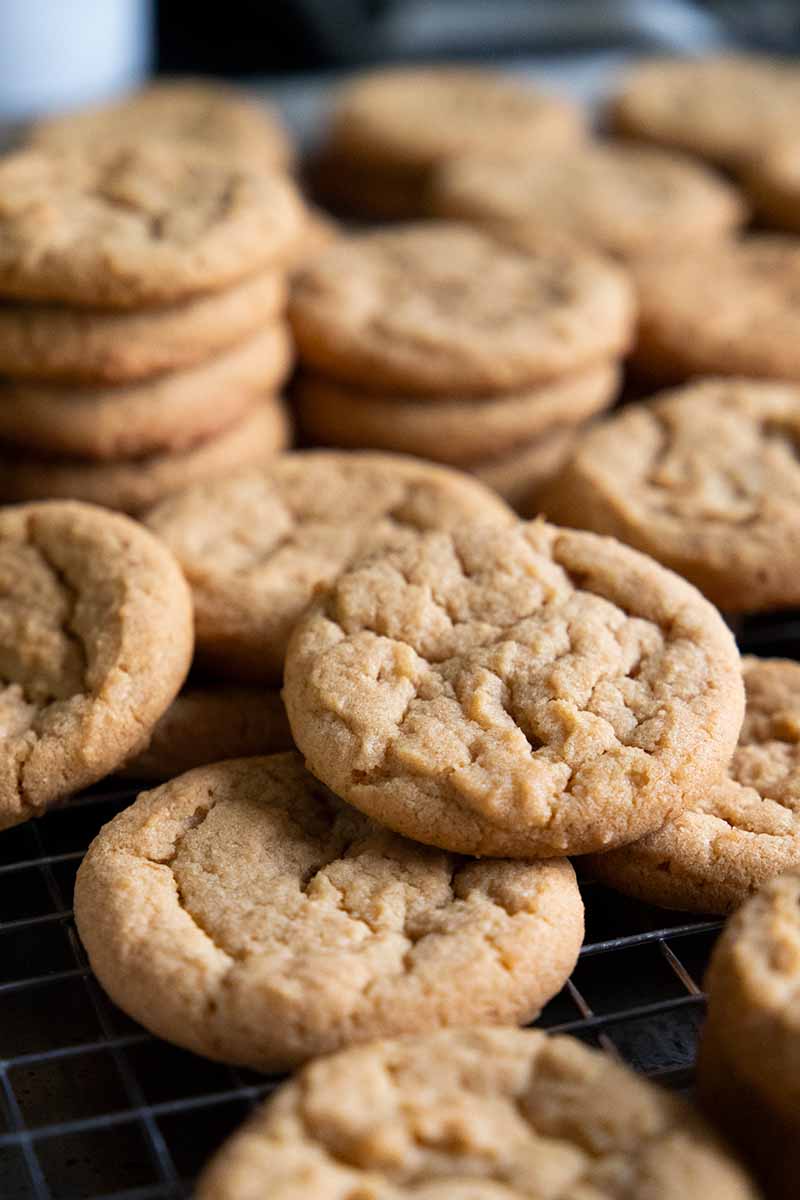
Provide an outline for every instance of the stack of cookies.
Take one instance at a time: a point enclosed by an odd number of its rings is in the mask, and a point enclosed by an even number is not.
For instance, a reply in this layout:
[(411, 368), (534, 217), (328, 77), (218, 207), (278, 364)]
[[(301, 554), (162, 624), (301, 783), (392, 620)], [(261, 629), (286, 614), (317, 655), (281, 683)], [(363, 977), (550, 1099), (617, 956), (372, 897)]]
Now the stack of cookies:
[(283, 315), (287, 274), (305, 218), (302, 203), (290, 181), (280, 174), (248, 170), (206, 150), (156, 139), (137, 148), (74, 146), (65, 150), (24, 150), (0, 161), (0, 405), (0, 498), (7, 501), (51, 496), (83, 499), (138, 513), (177, 488), (248, 463), (263, 461), (287, 444), (290, 426), (277, 393), (291, 365), (290, 344)]
[(295, 391), (299, 422), (312, 444), (401, 451), (473, 471), (516, 505), (532, 507), (537, 488), (557, 470), (581, 425), (612, 402), (618, 387), (618, 364), (633, 335), (634, 311), (631, 289), (622, 271), (593, 252), (559, 237), (544, 237), (522, 249), (502, 244), (491, 233), (443, 222), (402, 226), (340, 239), (300, 274), (292, 290), (289, 313), (302, 371)]

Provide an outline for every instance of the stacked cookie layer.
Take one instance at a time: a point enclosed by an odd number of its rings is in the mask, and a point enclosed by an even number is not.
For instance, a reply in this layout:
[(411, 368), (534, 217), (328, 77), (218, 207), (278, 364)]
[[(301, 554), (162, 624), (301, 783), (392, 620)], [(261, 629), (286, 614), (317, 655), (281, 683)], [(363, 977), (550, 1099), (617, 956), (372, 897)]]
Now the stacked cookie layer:
[(411, 225), (338, 240), (299, 276), (290, 299), (290, 317), (303, 371), (296, 390), (298, 414), (307, 437), (321, 444), (402, 451), (475, 471), (515, 503), (531, 503), (537, 487), (558, 468), (579, 425), (612, 402), (617, 386), (617, 362), (632, 337), (633, 305), (627, 279), (613, 264), (568, 241), (548, 237), (523, 249), (503, 245), (488, 233), (443, 222)]

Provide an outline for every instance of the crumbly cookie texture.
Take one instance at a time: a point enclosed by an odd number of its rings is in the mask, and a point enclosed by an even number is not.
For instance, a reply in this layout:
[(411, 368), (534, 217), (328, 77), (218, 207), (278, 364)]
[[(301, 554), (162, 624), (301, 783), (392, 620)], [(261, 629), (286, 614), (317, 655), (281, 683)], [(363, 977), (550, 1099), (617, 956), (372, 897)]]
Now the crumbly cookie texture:
[(201, 1178), (197, 1200), (289, 1200), (312, 1195), (319, 1200), (400, 1200), (401, 1196), (429, 1200), (593, 1200), (680, 1200), (707, 1195), (717, 1200), (757, 1200), (759, 1191), (688, 1102), (647, 1082), (607, 1056), (567, 1037), (549, 1037), (540, 1031), (483, 1029), (439, 1033), (353, 1048), (311, 1064), (260, 1108), (222, 1149)]
[(37, 815), (114, 770), (142, 745), (182, 684), (192, 657), (192, 611), (188, 590), (174, 558), (147, 531), (123, 517), (82, 504), (46, 503), (0, 509), (0, 830)]
[(557, 522), (615, 536), (684, 575), (725, 611), (759, 611), (800, 603), (800, 581), (794, 566), (800, 550), (800, 465), (796, 451), (800, 440), (800, 387), (752, 380), (708, 379), (665, 393), (648, 404), (631, 405), (582, 436), (571, 458), (542, 500), (544, 510)]
[(278, 265), (290, 255), (305, 218), (302, 202), (293, 184), (280, 174), (251, 172), (198, 151), (180, 150), (177, 146), (148, 142), (110, 154), (86, 151), (60, 154), (27, 149), (5, 157), (0, 165), (0, 295), (30, 300), (57, 301), (80, 306), (130, 309), (174, 302), (237, 283), (248, 276)]
[(620, 386), (620, 370), (615, 364), (605, 363), (519, 393), (481, 398), (436, 399), (386, 396), (359, 391), (316, 375), (301, 376), (294, 390), (300, 423), (314, 439), (330, 445), (394, 450), (460, 466), (518, 450), (521, 444), (573, 427), (610, 406)]
[(192, 771), (145, 795), (102, 830), (81, 866), (76, 887), (76, 919), (94, 971), (114, 1001), (154, 1032), (206, 1056), (267, 1071), (282, 1069), (354, 1042), (454, 1025), (524, 1023), (562, 986), (574, 966), (583, 935), (583, 908), (573, 869), (564, 859), (543, 864), (466, 860), (422, 847), (380, 828), (336, 798), (304, 770), (299, 754), (228, 761)]
[(289, 418), (284, 403), (275, 397), (256, 404), (235, 423), (215, 436), (191, 445), (181, 452), (154, 455), (141, 459), (101, 461), (23, 457), (13, 448), (0, 446), (0, 500), (7, 502), (55, 497), (76, 499), (136, 514), (153, 507), (170, 495), (196, 484), (267, 462), (279, 452), (285, 450), (290, 440)]
[(743, 183), (759, 214), (768, 223), (779, 229), (800, 232), (800, 141), (795, 137), (775, 143), (759, 153), (757, 157), (750, 161), (743, 172)]
[(785, 135), (787, 129), (796, 126), (800, 111), (800, 72), (795, 65), (772, 58), (741, 55), (729, 55), (696, 59), (651, 60), (631, 71), (611, 106), (611, 120), (617, 132), (694, 153), (728, 167), (739, 165), (761, 151), (765, 145)]
[(597, 144), (550, 155), (539, 155), (520, 162), (475, 155), (446, 160), (433, 176), (429, 196), (430, 210), (443, 217), (471, 221), (497, 228), (512, 224), (519, 238), (529, 231), (536, 238), (545, 229), (557, 229), (586, 240), (611, 253), (623, 257), (700, 243), (729, 234), (746, 219), (746, 205), (735, 188), (688, 158), (653, 149), (616, 144)]
[(404, 835), (458, 852), (529, 857), (586, 853), (633, 841), (675, 815), (720, 776), (734, 748), (743, 716), (743, 688), (737, 648), (717, 612), (686, 582), (614, 540), (555, 528), (539, 521), (492, 529), (465, 525), (453, 532), (422, 533), (356, 564), (305, 612), (292, 637), (286, 659), (284, 697), (296, 743), (312, 771), (348, 802)]
[(788, 870), (800, 868), (800, 663), (783, 660), (763, 660), (750, 657), (742, 660), (746, 695), (746, 712), (739, 742), (724, 779), (699, 797), (693, 806), (644, 839), (604, 855), (593, 856), (588, 866), (597, 879), (639, 899), (673, 908), (705, 912), (727, 913), (735, 909), (766, 881)]
[(640, 260), (633, 267), (639, 302), (639, 325), (634, 360), (644, 375), (658, 380), (679, 381), (692, 376), (722, 374), (800, 381), (800, 239), (768, 234), (737, 241), (720, 241), (703, 248)]
[(267, 468), (218, 480), (176, 495), (146, 516), (147, 525), (170, 546), (181, 564), (194, 594), (198, 659), (216, 675), (279, 683), (289, 634), (318, 587), (331, 584), (358, 554), (413, 537), (418, 530), (454, 527), (472, 519), (508, 523), (514, 518), (506, 505), (479, 483), (457, 472), (398, 455), (312, 451), (279, 456)]
[(488, 233), (458, 224), (434, 221), (341, 238), (299, 275), (290, 300), (290, 316), (301, 360), (321, 373), (368, 389), (429, 394), (474, 394), (519, 390), (569, 372), (576, 372), (625, 352), (631, 339), (634, 316), (633, 296), (626, 275), (618, 268), (582, 246), (550, 236), (535, 249), (520, 250), (504, 245)]

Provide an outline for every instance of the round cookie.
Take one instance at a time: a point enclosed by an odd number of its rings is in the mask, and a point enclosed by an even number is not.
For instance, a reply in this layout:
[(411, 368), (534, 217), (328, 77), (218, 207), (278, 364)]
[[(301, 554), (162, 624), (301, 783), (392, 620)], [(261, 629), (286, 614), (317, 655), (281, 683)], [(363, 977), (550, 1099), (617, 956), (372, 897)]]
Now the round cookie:
[(521, 515), (529, 517), (536, 515), (539, 507), (538, 500), (541, 489), (553, 479), (570, 455), (576, 439), (576, 432), (569, 427), (552, 432), (532, 443), (516, 449), (500, 457), (481, 461), (468, 465), (466, 469), (499, 494)]
[(291, 630), (318, 587), (331, 584), (358, 554), (411, 537), (416, 529), (451, 528), (476, 519), (508, 524), (514, 518), (505, 504), (475, 480), (432, 464), (384, 454), (311, 451), (280, 456), (263, 469), (205, 484), (175, 496), (147, 515), (146, 523), (175, 553), (193, 590), (198, 660), (218, 676), (277, 683), (281, 678), (285, 651)]
[(800, 380), (800, 239), (772, 235), (727, 242), (637, 261), (634, 271), (640, 310), (634, 362), (647, 377), (676, 382), (695, 375), (718, 374)]
[(127, 778), (145, 780), (167, 780), (194, 768), (227, 759), (272, 754), (290, 749), (293, 744), (284, 708), (278, 692), (264, 689), (207, 684), (190, 684), (176, 698), (153, 728), (146, 748), (124, 766), (120, 774)]
[(276, 397), (257, 404), (236, 423), (216, 436), (190, 446), (180, 453), (157, 455), (146, 458), (104, 462), (99, 461), (22, 457), (11, 447), (0, 448), (0, 502), (51, 498), (77, 499), (137, 514), (153, 506), (172, 493), (195, 484), (267, 461), (289, 444), (290, 428), (285, 406)]
[(638, 842), (592, 858), (588, 865), (594, 877), (626, 894), (670, 908), (723, 914), (734, 910), (766, 881), (788, 870), (800, 868), (800, 662), (744, 658), (743, 671), (746, 693), (746, 712), (739, 742), (724, 779), (697, 798), (694, 806)]
[(117, 768), (141, 746), (183, 682), (192, 658), (192, 613), (189, 592), (173, 557), (151, 534), (126, 518), (79, 503), (52, 503), (13, 507), (0, 512), (0, 830), (34, 817)]
[(192, 771), (141, 797), (96, 837), (80, 869), (75, 890), (75, 917), (94, 972), (114, 1001), (158, 1035), (208, 1057), (269, 1072), (291, 1067), (315, 1055), (374, 1038), (484, 1022), (512, 1024), (529, 1021), (564, 984), (576, 961), (583, 935), (583, 907), (572, 866), (564, 860), (543, 864), (469, 861), (416, 845), (377, 826), (336, 798), (306, 772), (297, 753), (220, 763)]
[(142, 140), (162, 139), (177, 150), (196, 149), (217, 154), (248, 169), (265, 168), (282, 169), (291, 165), (293, 151), (288, 136), (275, 111), (265, 104), (255, 102), (237, 88), (208, 80), (182, 78), (156, 83), (111, 103), (70, 112), (38, 121), (28, 132), (28, 141), (35, 146), (51, 151), (79, 151), (83, 149), (111, 153)]
[(700, 1116), (683, 1099), (634, 1074), (616, 1060), (569, 1037), (550, 1037), (538, 1030), (482, 1029), (443, 1032), (352, 1048), (308, 1065), (297, 1078), (282, 1086), (224, 1146), (201, 1177), (196, 1200), (288, 1200), (307, 1195), (319, 1200), (404, 1200), (573, 1200), (685, 1200), (707, 1195), (715, 1200), (758, 1200), (759, 1191)]
[(800, 116), (800, 70), (791, 62), (757, 56), (725, 55), (698, 59), (655, 59), (638, 66), (628, 75), (611, 105), (611, 121), (617, 132), (692, 153), (729, 167), (741, 164), (798, 123)]
[(692, 245), (728, 235), (746, 219), (745, 205), (734, 187), (688, 159), (662, 151), (619, 144), (595, 144), (552, 155), (537, 155), (521, 162), (469, 155), (444, 162), (434, 175), (429, 196), (430, 211), (446, 218), (473, 221), (501, 232), (505, 226), (513, 226), (516, 243), (527, 235), (540, 239), (543, 230), (556, 229), (585, 240), (613, 254), (625, 257), (644, 253), (668, 251), (672, 246)]
[(279, 264), (290, 254), (304, 220), (303, 204), (294, 186), (282, 175), (251, 172), (198, 151), (183, 150), (172, 144), (146, 143), (111, 154), (91, 151), (60, 154), (29, 150), (7, 155), (0, 163), (0, 294), (7, 297), (94, 307), (129, 309), (176, 302), (204, 292), (220, 289)]
[(795, 568), (800, 548), (800, 469), (796, 449), (800, 435), (800, 387), (752, 380), (710, 379), (664, 393), (649, 403), (632, 405), (591, 430), (578, 441), (572, 457), (542, 499), (543, 509), (554, 521), (614, 536), (657, 559), (693, 582), (718, 606), (730, 612), (752, 612), (800, 604), (800, 579)]
[(633, 301), (627, 278), (617, 267), (574, 243), (551, 237), (524, 251), (502, 245), (493, 236), (465, 225), (431, 222), (365, 233), (340, 239), (301, 273), (290, 297), (290, 317), (301, 361), (322, 374), (378, 392), (480, 396), (493, 392), (522, 390), (568, 372), (577, 372), (624, 352), (632, 335)]
[(722, 774), (736, 743), (744, 706), (738, 651), (718, 612), (688, 583), (617, 542), (536, 522), (497, 528), (463, 524), (454, 532), (421, 533), (354, 566), (308, 608), (294, 630), (286, 656), (284, 698), (294, 738), (310, 769), (341, 797), (398, 833), (457, 852), (528, 857), (586, 853), (634, 841), (681, 811)]
[(137, 458), (160, 453), (179, 453), (233, 425), (266, 394), (273, 392), (283, 384), (291, 366), (291, 345), (285, 325), (272, 324), (245, 341), (193, 367), (124, 386), (71, 386), (0, 380), (0, 438), (8, 445), (17, 445), (32, 453), (102, 460)]
[(0, 303), (0, 372), (18, 379), (33, 379), (75, 383), (128, 383), (164, 372), (188, 368), (225, 350), (276, 320), (286, 303), (286, 281), (280, 273), (273, 271), (257, 275), (224, 291), (203, 295), (181, 304), (132, 312), (68, 308), (54, 305)]
[(760, 216), (776, 228), (800, 233), (800, 143), (797, 139), (778, 143), (769, 148), (749, 163), (743, 174), (743, 183)]
[(458, 466), (513, 451), (519, 444), (579, 423), (609, 406), (619, 388), (620, 372), (616, 364), (604, 363), (525, 391), (495, 397), (442, 400), (402, 398), (359, 392), (318, 375), (301, 375), (295, 390), (300, 424), (314, 440), (343, 447), (384, 449), (407, 453)]

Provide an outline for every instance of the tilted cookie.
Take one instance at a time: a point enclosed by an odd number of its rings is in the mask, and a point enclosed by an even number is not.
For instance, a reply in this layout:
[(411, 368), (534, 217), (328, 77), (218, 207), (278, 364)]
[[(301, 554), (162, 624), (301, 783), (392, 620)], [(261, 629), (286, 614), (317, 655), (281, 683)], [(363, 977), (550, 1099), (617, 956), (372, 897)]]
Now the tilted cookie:
[(612, 535), (661, 561), (693, 582), (719, 607), (732, 612), (765, 610), (800, 603), (800, 577), (795, 567), (800, 549), (800, 464), (796, 455), (800, 432), (800, 387), (752, 380), (710, 378), (661, 395), (649, 403), (627, 406), (617, 415), (591, 429), (578, 442), (571, 458), (542, 499), (543, 510), (557, 522)]
[(480, 483), (461, 474), (414, 459), (381, 454), (313, 451), (280, 456), (264, 469), (231, 476), (178, 494), (147, 515), (146, 524), (171, 547), (183, 568), (194, 595), (198, 659), (216, 675), (276, 683), (281, 677), (286, 646), (292, 628), (319, 586), (332, 583), (358, 554), (412, 537), (417, 529), (451, 528), (474, 519), (508, 523), (513, 519), (508, 507)]
[(345, 800), (398, 832), (457, 852), (532, 857), (584, 853), (634, 841), (679, 812), (720, 776), (736, 744), (744, 707), (738, 651), (719, 614), (688, 583), (614, 540), (560, 529), (540, 521), (492, 529), (463, 524), (453, 532), (421, 533), (355, 564), (307, 610), (294, 631), (286, 658), (284, 697), (295, 741), (313, 772)]
[(80, 867), (75, 894), (76, 920), (94, 972), (117, 1004), (160, 1036), (212, 1058), (271, 1072), (357, 1041), (479, 1022), (525, 1023), (562, 987), (574, 965), (583, 936), (583, 907), (572, 866), (564, 860), (543, 864), (464, 860), (414, 844), (379, 827), (337, 799), (304, 770), (299, 754), (228, 761), (192, 771), (145, 795), (102, 830)]
[(0, 830), (37, 815), (116, 769), (145, 742), (151, 730), (181, 686), (192, 658), (192, 619), (190, 593), (172, 556), (150, 533), (124, 517), (79, 503), (32, 504), (0, 510), (0, 821)]
[(550, 236), (537, 247), (521, 250), (500, 244), (493, 236), (465, 225), (431, 221), (341, 238), (298, 276), (290, 301), (290, 317), (301, 361), (324, 375), (375, 391), (443, 395), (485, 395), (494, 391), (519, 391), (569, 372), (578, 372), (625, 352), (632, 336), (634, 316), (632, 289), (620, 268), (578, 245)]
[(610, 1057), (567, 1037), (550, 1037), (537, 1030), (481, 1029), (438, 1033), (352, 1048), (308, 1065), (297, 1078), (280, 1088), (224, 1146), (201, 1177), (196, 1200), (291, 1200), (312, 1196), (317, 1200), (411, 1200), (634, 1200), (758, 1200), (760, 1192), (689, 1103), (637, 1076)]
[(737, 747), (724, 779), (699, 796), (691, 808), (638, 842), (592, 858), (587, 867), (596, 878), (625, 893), (651, 903), (692, 911), (726, 913), (732, 911), (768, 880), (790, 869), (800, 869), (800, 663), (784, 660), (762, 660), (750, 657), (743, 660), (747, 711)]

